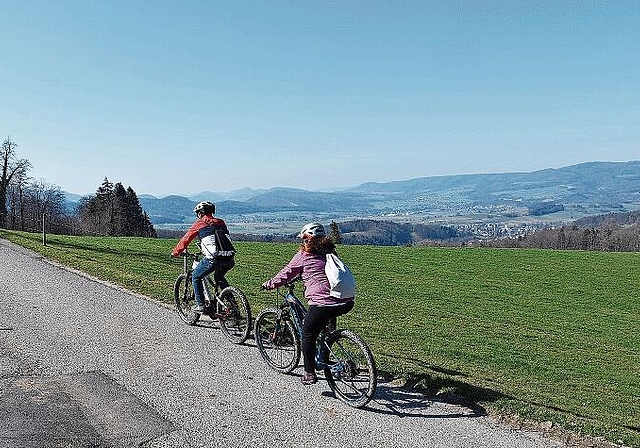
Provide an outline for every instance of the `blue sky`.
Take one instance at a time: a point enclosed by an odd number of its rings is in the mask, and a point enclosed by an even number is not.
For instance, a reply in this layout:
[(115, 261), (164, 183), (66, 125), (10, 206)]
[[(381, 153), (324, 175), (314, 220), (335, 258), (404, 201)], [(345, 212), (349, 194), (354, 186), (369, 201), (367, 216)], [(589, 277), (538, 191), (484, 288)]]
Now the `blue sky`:
[(497, 172), (525, 172), (591, 161), (640, 160), (640, 3), (620, 1), (316, 1), (0, 1), (0, 135), (18, 143), (18, 156), (32, 161), (32, 176), (77, 194), (93, 193), (105, 176), (140, 193), (163, 195), (284, 186), (316, 190), (437, 175)]

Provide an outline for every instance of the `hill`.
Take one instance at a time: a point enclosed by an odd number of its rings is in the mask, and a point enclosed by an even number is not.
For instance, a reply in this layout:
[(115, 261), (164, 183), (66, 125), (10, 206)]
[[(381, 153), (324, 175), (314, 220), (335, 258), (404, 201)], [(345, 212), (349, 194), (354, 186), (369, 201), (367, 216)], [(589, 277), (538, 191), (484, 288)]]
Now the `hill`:
[(422, 177), (414, 179), (382, 183), (369, 182), (352, 188), (331, 192), (286, 188), (273, 188), (266, 190), (245, 189), (223, 193), (205, 192), (188, 197), (174, 195), (161, 198), (144, 195), (139, 196), (140, 203), (155, 225), (185, 225), (193, 221), (192, 209), (199, 200), (208, 199), (216, 202), (219, 214), (231, 222), (255, 223), (318, 220), (388, 219), (446, 224), (467, 224), (481, 222), (501, 223), (510, 221), (525, 222), (569, 222), (589, 216), (640, 210), (640, 161), (625, 162), (591, 162), (555, 169), (548, 169), (525, 173), (479, 174)]
[(612, 213), (603, 215), (599, 215), (582, 218), (574, 222), (575, 225), (583, 227), (601, 227), (607, 224), (615, 224), (625, 226), (640, 223), (640, 211), (633, 211), (635, 212), (617, 213)]

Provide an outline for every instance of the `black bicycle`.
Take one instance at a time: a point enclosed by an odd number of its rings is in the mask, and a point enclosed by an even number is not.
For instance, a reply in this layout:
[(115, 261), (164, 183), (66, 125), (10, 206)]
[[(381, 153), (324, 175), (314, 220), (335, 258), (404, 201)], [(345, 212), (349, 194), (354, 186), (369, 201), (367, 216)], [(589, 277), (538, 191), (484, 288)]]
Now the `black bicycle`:
[(202, 314), (206, 314), (214, 320), (218, 320), (222, 332), (233, 344), (241, 344), (248, 338), (251, 330), (251, 312), (249, 303), (244, 293), (238, 288), (234, 286), (228, 286), (223, 289), (209, 276), (205, 277), (203, 281), (205, 301), (205, 309), (203, 313), (193, 310), (196, 304), (192, 281), (192, 273), (203, 254), (196, 254), (185, 251), (183, 255), (183, 273), (179, 275), (175, 282), (174, 291), (176, 310), (180, 318), (189, 325), (195, 325), (200, 319)]
[[(350, 406), (360, 408), (365, 406), (374, 396), (377, 385), (377, 371), (372, 352), (362, 338), (349, 329), (336, 329), (330, 332), (324, 331), (318, 336), (316, 358), (316, 368), (323, 371), (329, 387), (339, 399)], [(260, 312), (255, 321), (254, 334), (257, 347), (262, 357), (269, 367), (280, 373), (289, 373), (297, 367), (301, 357), (301, 342), (303, 322), (307, 312), (306, 308), (294, 293), (294, 282), (284, 286), (285, 293), (278, 288), (276, 294), (282, 301), (278, 308), (267, 308)]]

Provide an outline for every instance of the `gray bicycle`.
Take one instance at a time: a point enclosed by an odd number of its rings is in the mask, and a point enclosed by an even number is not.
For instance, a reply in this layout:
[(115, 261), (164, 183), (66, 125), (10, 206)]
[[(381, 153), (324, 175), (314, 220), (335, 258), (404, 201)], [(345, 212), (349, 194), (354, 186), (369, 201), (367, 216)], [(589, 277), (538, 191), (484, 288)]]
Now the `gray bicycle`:
[(181, 320), (190, 325), (195, 325), (200, 319), (202, 314), (207, 314), (212, 319), (218, 321), (223, 334), (234, 344), (241, 344), (248, 338), (251, 330), (251, 311), (249, 303), (244, 293), (238, 288), (234, 286), (228, 286), (223, 289), (209, 276), (205, 277), (203, 281), (205, 301), (205, 311), (202, 313), (192, 310), (196, 304), (192, 281), (192, 274), (193, 270), (200, 260), (201, 254), (196, 254), (185, 251), (183, 255), (183, 273), (178, 276), (174, 285), (174, 298), (177, 313)]

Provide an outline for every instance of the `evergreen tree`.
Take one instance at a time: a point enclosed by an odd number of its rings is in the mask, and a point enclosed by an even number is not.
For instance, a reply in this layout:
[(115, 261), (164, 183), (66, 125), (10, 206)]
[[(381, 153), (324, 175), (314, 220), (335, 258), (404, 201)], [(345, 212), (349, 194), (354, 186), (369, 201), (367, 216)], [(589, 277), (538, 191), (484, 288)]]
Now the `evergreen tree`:
[(114, 205), (114, 185), (105, 177), (101, 185), (96, 192), (97, 208), (99, 216), (100, 233), (108, 235), (116, 235), (116, 229)]
[(330, 234), (329, 238), (336, 244), (342, 244), (342, 238), (338, 224), (333, 221), (332, 221), (330, 225)]
[(112, 184), (105, 176), (103, 183), (96, 191), (96, 195), (81, 199), (78, 208), (78, 213), (82, 228), (86, 231), (102, 235), (125, 236), (134, 236), (157, 237), (156, 232), (147, 214), (143, 210), (135, 192), (130, 186), (126, 190), (121, 183)]
[(126, 196), (127, 208), (126, 206), (128, 227), (130, 235), (150, 237), (156, 237), (156, 232), (147, 214), (143, 211), (136, 193), (131, 187), (127, 187)]
[(114, 186), (113, 190), (114, 234), (120, 236), (131, 235), (130, 224), (130, 216), (127, 198), (127, 193), (122, 184), (117, 182)]
[(146, 212), (143, 212), (143, 231), (141, 235), (140, 236), (156, 238), (157, 234), (155, 229), (149, 217)]

